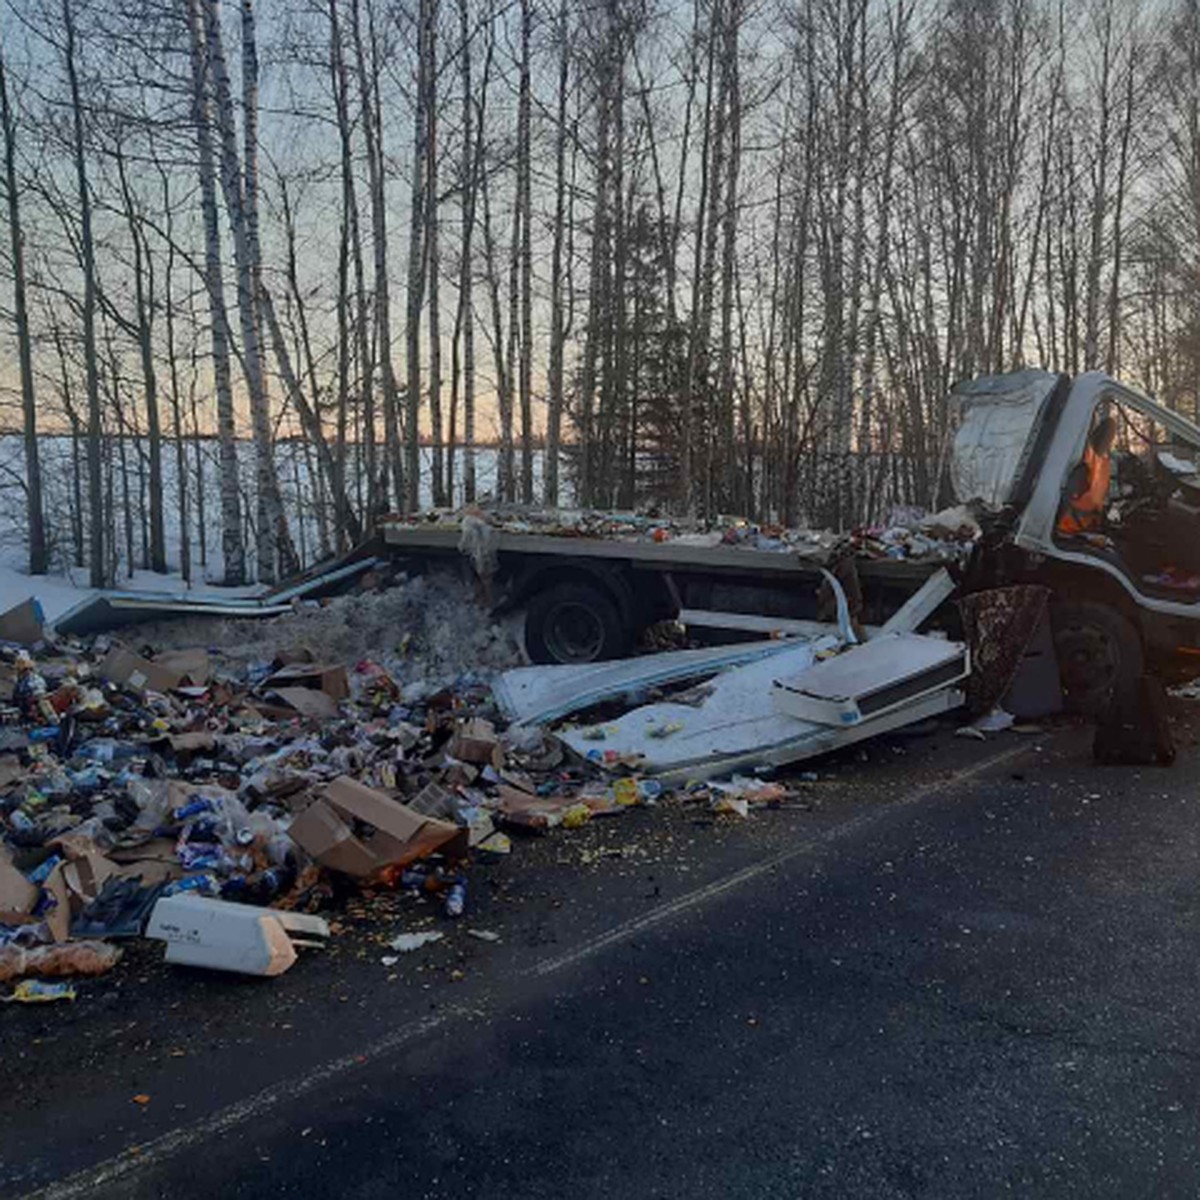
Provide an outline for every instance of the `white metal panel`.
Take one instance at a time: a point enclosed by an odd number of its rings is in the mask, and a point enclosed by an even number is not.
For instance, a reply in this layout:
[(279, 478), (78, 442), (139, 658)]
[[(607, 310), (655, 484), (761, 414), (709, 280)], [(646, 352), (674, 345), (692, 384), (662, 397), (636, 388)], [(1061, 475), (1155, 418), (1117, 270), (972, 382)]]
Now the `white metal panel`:
[(983, 377), (958, 385), (949, 400), (958, 423), (950, 458), (950, 479), (955, 494), (960, 503), (978, 499), (995, 508), (1007, 503), (1020, 476), (1045, 405), (1057, 384), (1058, 376), (1045, 371), (1033, 370)]

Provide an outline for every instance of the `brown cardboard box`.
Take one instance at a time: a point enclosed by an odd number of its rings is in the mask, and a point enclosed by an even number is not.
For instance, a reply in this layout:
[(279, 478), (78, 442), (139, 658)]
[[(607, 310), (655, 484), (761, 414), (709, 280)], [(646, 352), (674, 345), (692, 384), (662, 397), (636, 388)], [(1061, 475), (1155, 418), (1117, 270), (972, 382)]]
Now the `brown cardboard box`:
[(15, 755), (6, 755), (0, 758), (0, 790), (6, 789), (13, 784), (22, 781), (29, 773), (28, 769), (23, 766)]
[(268, 689), (299, 687), (320, 690), (336, 702), (350, 696), (349, 682), (345, 667), (340, 665), (296, 663), (278, 670), (265, 681), (264, 687)]
[(30, 919), (29, 914), (37, 900), (38, 890), (11, 862), (6, 850), (0, 845), (0, 921), (15, 924), (22, 923)]
[(29, 598), (0, 615), (0, 640), (31, 647), (43, 638), (44, 615), (40, 604), (35, 598)]
[(72, 914), (71, 907), (71, 895), (66, 876), (67, 869), (70, 864), (63, 863), (55, 867), (43, 885), (54, 899), (55, 903), (43, 916), (55, 941), (62, 942), (68, 939)]
[[(278, 712), (288, 715), (298, 714), (302, 716), (319, 720), (336, 720), (340, 714), (337, 701), (324, 691), (302, 687), (273, 688), (265, 697), (268, 702), (271, 713)], [(278, 700), (278, 707), (274, 706)]]
[(185, 678), (183, 674), (173, 669), (144, 658), (121, 646), (114, 646), (100, 663), (97, 669), (100, 676), (119, 687), (126, 688), (135, 693), (140, 693), (148, 689), (158, 692), (165, 692), (180, 685)]
[(211, 662), (208, 652), (203, 647), (166, 651), (157, 655), (154, 662), (163, 669), (178, 672), (182, 680), (200, 688), (207, 684), (212, 674)]
[(67, 863), (64, 868), (64, 880), (77, 908), (81, 909), (97, 897), (108, 879), (118, 873), (118, 866), (99, 852), (91, 852)]
[[(467, 831), (452, 823), (421, 815), (405, 805), (348, 777), (337, 778), (321, 790), (314, 801), (297, 816), (289, 828), (289, 836), (319, 864), (360, 878), (369, 877), (387, 865), (408, 863), (437, 850), (451, 855), (467, 853)], [(356, 835), (353, 823), (355, 819), (373, 827), (374, 833), (361, 837)]]
[(490, 764), (499, 770), (503, 767), (503, 752), (492, 723), (481, 718), (472, 718), (459, 724), (446, 749), (450, 756), (460, 761), (483, 765)]
[(282, 649), (276, 653), (272, 665), (277, 670), (297, 664), (311, 664), (316, 662), (316, 656), (310, 648), (301, 645)]

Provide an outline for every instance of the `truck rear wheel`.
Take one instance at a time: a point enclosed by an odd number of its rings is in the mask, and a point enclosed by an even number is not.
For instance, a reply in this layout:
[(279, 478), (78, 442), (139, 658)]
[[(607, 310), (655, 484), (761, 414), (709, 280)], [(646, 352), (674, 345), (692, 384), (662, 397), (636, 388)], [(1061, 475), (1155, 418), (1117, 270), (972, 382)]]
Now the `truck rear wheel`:
[(584, 663), (620, 657), (628, 651), (631, 639), (614, 601), (598, 587), (583, 582), (560, 582), (534, 597), (528, 605), (525, 626), (526, 648), (531, 659), (538, 663)]
[(1137, 631), (1127, 619), (1114, 609), (1101, 603), (1082, 601), (1053, 604), (1051, 614), (1055, 649), (1067, 711), (1097, 717), (1104, 709), (1115, 688), (1138, 678), (1143, 673), (1143, 651)]

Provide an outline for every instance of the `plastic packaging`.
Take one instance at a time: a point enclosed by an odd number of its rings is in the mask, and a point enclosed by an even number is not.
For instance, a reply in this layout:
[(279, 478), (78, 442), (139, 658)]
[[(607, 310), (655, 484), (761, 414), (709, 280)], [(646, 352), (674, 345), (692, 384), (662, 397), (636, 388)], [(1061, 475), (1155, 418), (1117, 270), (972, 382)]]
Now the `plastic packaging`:
[(635, 806), (641, 802), (638, 780), (631, 777), (621, 777), (614, 781), (613, 788), (616, 804), (624, 806)]
[(457, 918), (462, 916), (466, 906), (467, 892), (465, 882), (457, 881), (447, 891), (444, 902), (444, 910), (446, 915), (451, 918)]
[(181, 822), (200, 815), (217, 811), (217, 805), (212, 799), (201, 797), (172, 809), (172, 815), (175, 820)]
[(11, 994), (3, 998), (3, 1002), (34, 1003), (43, 1003), (64, 1000), (74, 1001), (77, 994), (71, 985), (64, 983), (45, 983), (38, 980), (25, 980), (18, 984)]
[(93, 976), (108, 972), (120, 959), (123, 953), (119, 947), (97, 941), (80, 941), (25, 949), (16, 946), (0, 948), (0, 982), (6, 982), (26, 976), (34, 976), (46, 978), (78, 975)]
[(30, 882), (37, 885), (44, 884), (56, 867), (62, 863), (64, 858), (59, 854), (52, 854), (27, 875)]
[(167, 896), (190, 892), (194, 892), (205, 895), (216, 896), (220, 894), (221, 886), (214, 875), (207, 873), (187, 877), (169, 883), (163, 890), (162, 895)]

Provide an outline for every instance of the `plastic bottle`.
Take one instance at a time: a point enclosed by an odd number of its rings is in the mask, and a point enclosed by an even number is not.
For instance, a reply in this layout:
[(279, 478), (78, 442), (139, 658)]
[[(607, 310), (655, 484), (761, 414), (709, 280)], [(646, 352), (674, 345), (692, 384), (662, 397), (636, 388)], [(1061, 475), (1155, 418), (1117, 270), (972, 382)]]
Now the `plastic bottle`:
[(8, 821), (11, 829), (15, 832), (21, 834), (29, 834), (34, 832), (36, 828), (35, 822), (22, 809), (16, 808), (8, 816)]
[(95, 739), (79, 748), (78, 756), (100, 763), (112, 763), (116, 756), (116, 742), (110, 739)]
[(467, 894), (465, 881), (456, 881), (447, 891), (444, 902), (444, 910), (447, 917), (454, 918), (462, 917), (465, 909)]
[(623, 806), (633, 806), (638, 804), (641, 798), (639, 792), (638, 780), (631, 777), (626, 776), (616, 779), (613, 785), (614, 796), (617, 804)]
[(217, 896), (220, 892), (220, 885), (216, 877), (208, 873), (191, 876), (171, 882), (162, 890), (164, 896), (190, 892), (195, 892), (206, 895)]
[(173, 809), (172, 816), (177, 821), (184, 821), (203, 814), (217, 812), (217, 805), (213, 800), (201, 797)]
[(54, 854), (46, 859), (27, 875), (30, 882), (37, 885), (43, 884), (58, 865), (64, 861), (60, 854)]

